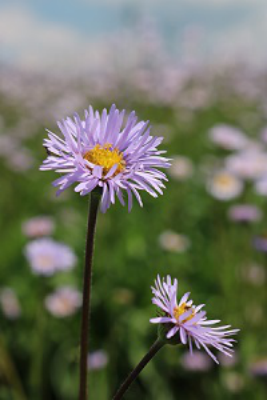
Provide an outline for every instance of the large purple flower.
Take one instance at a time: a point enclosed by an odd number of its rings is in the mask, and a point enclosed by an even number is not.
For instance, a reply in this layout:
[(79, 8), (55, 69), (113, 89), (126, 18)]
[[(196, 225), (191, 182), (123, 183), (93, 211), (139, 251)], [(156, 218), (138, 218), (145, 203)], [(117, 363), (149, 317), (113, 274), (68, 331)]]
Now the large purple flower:
[(154, 137), (150, 135), (149, 122), (138, 122), (134, 112), (130, 114), (124, 124), (125, 111), (120, 112), (113, 104), (108, 113), (105, 108), (100, 116), (99, 111), (94, 112), (93, 108), (89, 106), (89, 111), (85, 110), (85, 116), (83, 120), (75, 113), (73, 119), (69, 118), (57, 123), (63, 135), (63, 139), (48, 130), (49, 139), (45, 139), (44, 144), (49, 154), (40, 169), (45, 170), (54, 170), (65, 175), (53, 182), (53, 186), (59, 186), (58, 194), (73, 184), (77, 184), (74, 190), (82, 195), (86, 195), (98, 186), (102, 188), (101, 211), (105, 212), (117, 196), (122, 205), (124, 205), (123, 191), (127, 191), (128, 199), (128, 210), (132, 208), (133, 193), (142, 207), (142, 202), (139, 191), (144, 190), (154, 197), (162, 193), (163, 181), (167, 179), (164, 173), (156, 168), (168, 168), (170, 164), (168, 159), (161, 155), (166, 151), (159, 151), (157, 147), (162, 143), (163, 137)]
[(162, 324), (166, 327), (166, 339), (176, 338), (183, 344), (189, 344), (191, 354), (193, 349), (193, 343), (198, 349), (202, 346), (215, 362), (219, 363), (216, 357), (211, 351), (209, 347), (213, 347), (228, 356), (231, 356), (234, 339), (229, 339), (229, 337), (235, 334), (240, 330), (236, 329), (228, 330), (230, 325), (215, 327), (209, 326), (219, 323), (221, 320), (207, 320), (206, 312), (202, 310), (204, 304), (194, 306), (192, 300), (188, 301), (190, 293), (184, 294), (178, 304), (177, 300), (178, 288), (178, 282), (175, 278), (173, 284), (170, 276), (163, 280), (158, 276), (155, 282), (155, 287), (152, 287), (152, 292), (154, 296), (152, 302), (160, 308), (164, 315), (150, 320), (151, 323)]

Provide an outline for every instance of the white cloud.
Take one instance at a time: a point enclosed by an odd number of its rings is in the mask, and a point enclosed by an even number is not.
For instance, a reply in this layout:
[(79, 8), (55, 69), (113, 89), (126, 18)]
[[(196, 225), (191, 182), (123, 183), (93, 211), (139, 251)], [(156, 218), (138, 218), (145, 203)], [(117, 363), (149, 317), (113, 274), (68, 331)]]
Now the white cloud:
[(4, 54), (10, 58), (10, 61), (21, 67), (29, 69), (41, 69), (58, 68), (64, 70), (69, 70), (75, 68), (79, 70), (84, 70), (90, 65), (98, 64), (105, 55), (105, 49), (102, 43), (97, 43), (97, 41), (91, 41), (76, 30), (67, 26), (58, 23), (46, 22), (39, 18), (27, 8), (11, 7), (2, 8), (0, 14), (0, 44)]

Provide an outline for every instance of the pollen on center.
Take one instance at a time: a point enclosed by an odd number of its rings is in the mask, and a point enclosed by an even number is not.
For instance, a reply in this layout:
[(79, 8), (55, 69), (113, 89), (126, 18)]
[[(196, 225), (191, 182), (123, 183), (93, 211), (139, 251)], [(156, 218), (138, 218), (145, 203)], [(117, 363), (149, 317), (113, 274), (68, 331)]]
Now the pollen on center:
[(86, 152), (83, 156), (84, 159), (96, 165), (103, 167), (103, 174), (107, 174), (112, 167), (117, 163), (117, 168), (113, 176), (115, 176), (125, 170), (126, 164), (123, 158), (123, 153), (117, 148), (113, 149), (111, 144), (108, 143), (102, 146), (100, 144), (96, 144), (94, 148)]
[[(179, 321), (179, 317), (183, 315), (183, 314), (191, 309), (192, 308), (185, 303), (183, 303), (179, 306), (176, 306), (174, 309), (174, 316), (177, 321)], [(192, 319), (195, 314), (195, 313), (192, 309), (192, 313), (187, 318), (183, 320), (183, 323), (188, 321)]]

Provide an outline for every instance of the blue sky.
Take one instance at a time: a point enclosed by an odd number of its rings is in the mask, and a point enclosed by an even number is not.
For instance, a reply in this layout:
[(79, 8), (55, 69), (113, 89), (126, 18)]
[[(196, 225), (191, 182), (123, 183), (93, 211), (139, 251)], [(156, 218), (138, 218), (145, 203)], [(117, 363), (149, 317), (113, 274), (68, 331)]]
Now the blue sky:
[(124, 32), (126, 28), (134, 33), (129, 41), (129, 48), (140, 39), (136, 28), (139, 20), (153, 19), (169, 50), (179, 53), (179, 49), (184, 30), (193, 29), (202, 31), (202, 39), (198, 50), (209, 60), (215, 59), (221, 54), (238, 54), (247, 59), (262, 62), (267, 59), (265, 52), (265, 39), (267, 32), (267, 0), (261, 0), (120, 0), (26, 0), (22, 1), (14, 0), (0, 0), (0, 61), (9, 62), (19, 67), (30, 69), (38, 69), (61, 68), (67, 70), (78, 64), (85, 69), (89, 66), (93, 59), (95, 63), (105, 62), (110, 38), (114, 36), (118, 42), (120, 35), (125, 42)]

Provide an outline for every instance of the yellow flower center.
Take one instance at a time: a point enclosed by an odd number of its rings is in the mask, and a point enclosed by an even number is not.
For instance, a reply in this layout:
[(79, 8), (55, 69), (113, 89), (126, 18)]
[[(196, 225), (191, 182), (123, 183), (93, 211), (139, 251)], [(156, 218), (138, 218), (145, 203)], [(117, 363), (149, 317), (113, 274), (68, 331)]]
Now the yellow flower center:
[[(174, 309), (174, 316), (178, 323), (179, 320), (180, 315), (181, 316), (187, 311), (191, 309), (192, 308), (185, 303), (182, 303), (180, 306), (176, 306)], [(192, 312), (187, 318), (183, 320), (183, 324), (184, 323), (192, 319), (195, 314), (195, 313), (192, 309)]]
[(108, 143), (103, 146), (96, 144), (94, 148), (86, 152), (83, 156), (84, 159), (96, 165), (103, 167), (103, 174), (107, 174), (112, 167), (117, 163), (117, 168), (113, 176), (115, 176), (125, 170), (126, 162), (124, 161), (122, 152), (117, 148), (112, 149), (112, 145)]

